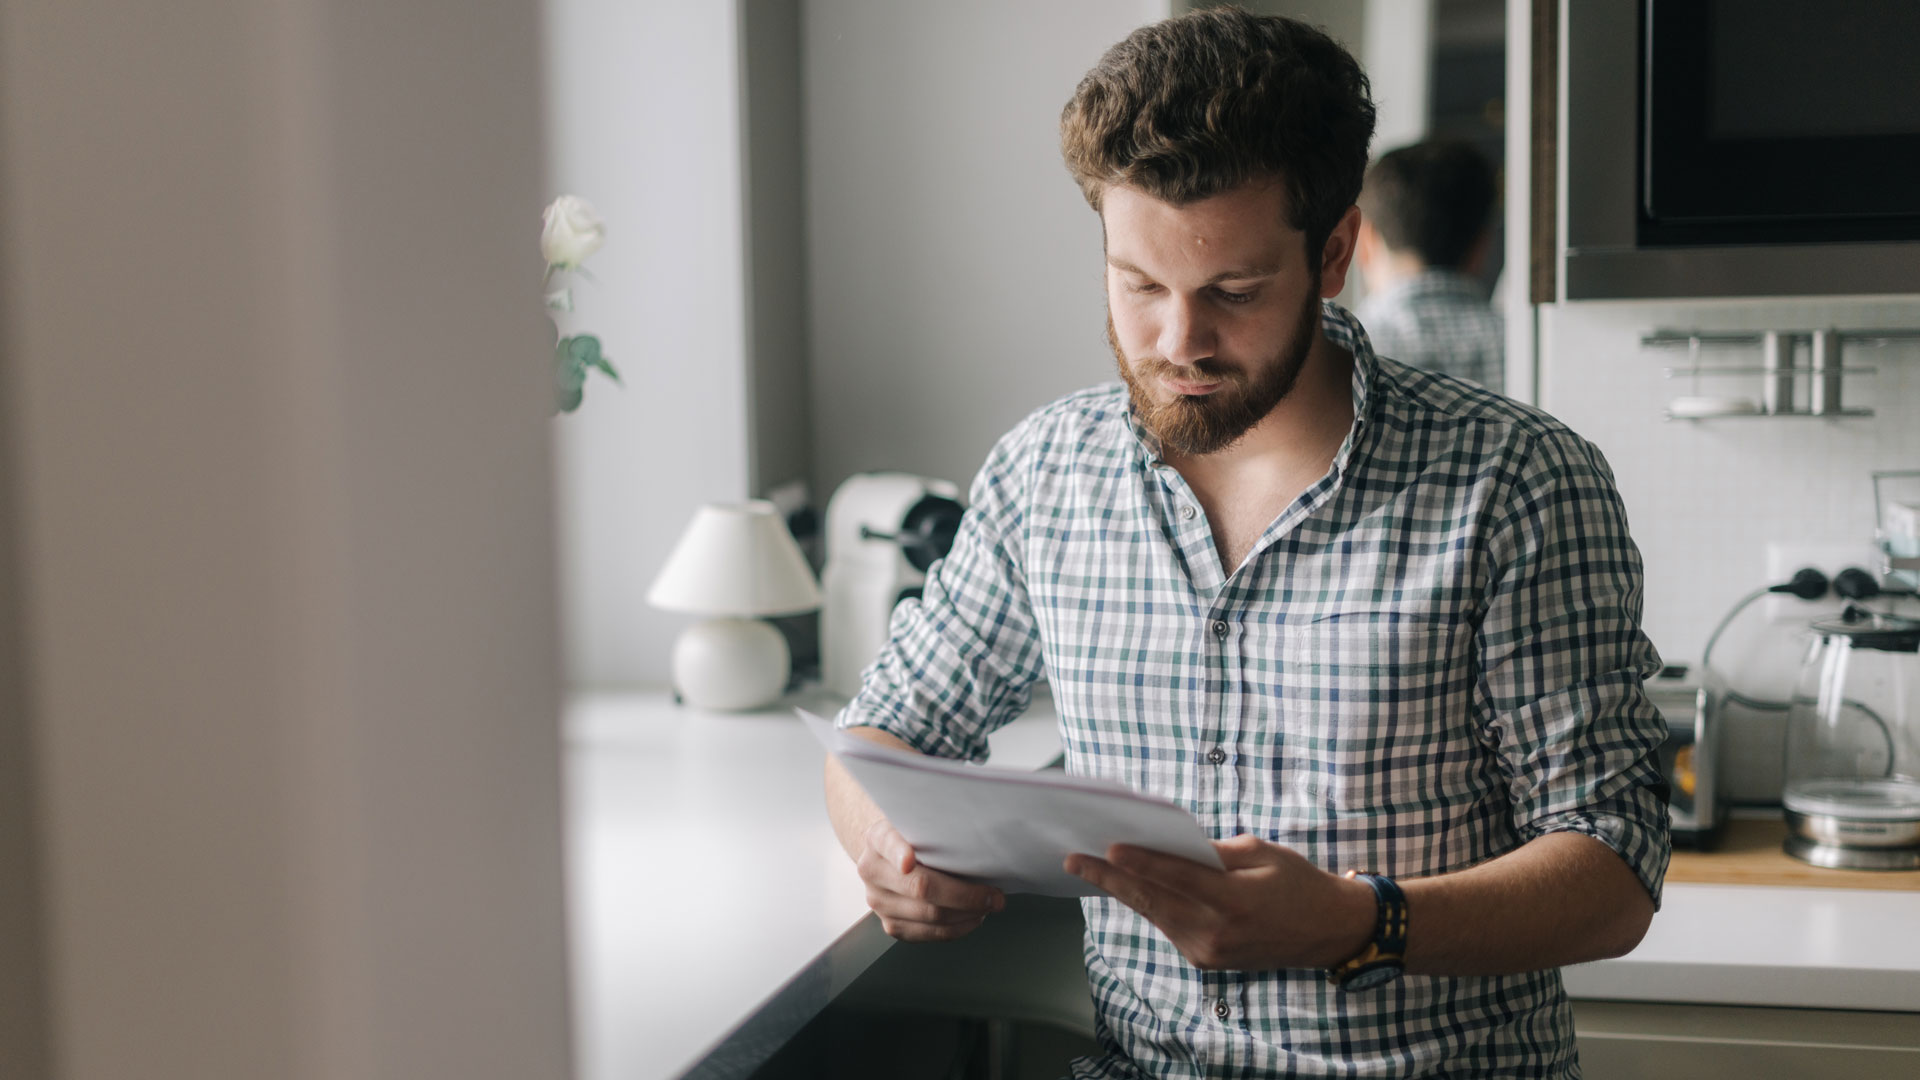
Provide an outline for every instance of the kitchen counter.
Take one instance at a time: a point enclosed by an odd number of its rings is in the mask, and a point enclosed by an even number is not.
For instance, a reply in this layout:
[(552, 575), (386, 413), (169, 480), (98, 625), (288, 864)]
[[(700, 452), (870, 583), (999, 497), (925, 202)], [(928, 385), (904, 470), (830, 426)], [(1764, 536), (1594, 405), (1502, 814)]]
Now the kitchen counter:
[(1716, 844), (1708, 851), (1676, 849), (1666, 875), (1666, 883), (1765, 885), (1920, 892), (1920, 871), (1877, 871), (1822, 868), (1792, 857), (1783, 850), (1788, 831), (1780, 812), (1776, 810), (1739, 810), (1724, 826)]
[(1920, 872), (1874, 872), (1819, 869), (1792, 859), (1779, 849), (1784, 827), (1777, 815), (1733, 819), (1720, 847), (1708, 853), (1677, 851), (1666, 880), (1663, 906), (1642, 943), (1627, 957), (1565, 969), (1565, 983), (1573, 996), (1594, 999), (1907, 1011), (1920, 1013)]
[[(867, 907), (863, 887), (832, 831), (823, 805), (823, 750), (790, 710), (794, 705), (831, 717), (843, 702), (818, 690), (790, 696), (779, 708), (751, 713), (713, 713), (679, 705), (663, 689), (576, 696), (565, 715), (568, 890), (577, 1075), (586, 1080), (746, 1076), (893, 946)], [(1059, 756), (1059, 739), (1050, 701), (1038, 695), (1033, 709), (990, 739), (994, 764), (1038, 770)]]
[[(567, 710), (568, 851), (577, 1060), (583, 1080), (745, 1076), (891, 949), (825, 819), (820, 747), (787, 710), (721, 715), (682, 707), (661, 691), (576, 697)], [(1567, 968), (1566, 985), (1576, 999), (1920, 1012), (1920, 892), (1675, 882), (1643, 943), (1628, 957)], [(1033, 711), (993, 737), (994, 764), (1038, 769), (1056, 756), (1060, 745), (1050, 706), (1042, 699)], [(789, 701), (829, 715), (838, 703), (816, 692)]]

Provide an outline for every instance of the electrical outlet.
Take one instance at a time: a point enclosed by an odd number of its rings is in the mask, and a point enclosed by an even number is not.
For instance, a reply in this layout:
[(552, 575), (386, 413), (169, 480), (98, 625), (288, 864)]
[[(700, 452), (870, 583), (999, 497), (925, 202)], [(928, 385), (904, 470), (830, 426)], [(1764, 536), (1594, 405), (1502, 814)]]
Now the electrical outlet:
[[(1786, 583), (1800, 568), (1811, 567), (1820, 570), (1831, 582), (1844, 568), (1853, 567), (1873, 571), (1877, 554), (1871, 544), (1862, 543), (1816, 544), (1768, 543), (1767, 548), (1767, 585)], [(1804, 621), (1838, 613), (1846, 602), (1830, 591), (1826, 597), (1810, 601), (1786, 593), (1770, 594), (1760, 601), (1764, 617), (1771, 621)]]

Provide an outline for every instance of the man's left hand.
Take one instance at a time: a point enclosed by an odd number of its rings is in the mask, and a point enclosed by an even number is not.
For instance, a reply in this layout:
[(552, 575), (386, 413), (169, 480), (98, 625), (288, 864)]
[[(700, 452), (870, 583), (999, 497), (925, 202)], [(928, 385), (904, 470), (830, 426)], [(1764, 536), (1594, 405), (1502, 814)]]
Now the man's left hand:
[(1324, 871), (1293, 850), (1247, 833), (1213, 844), (1226, 869), (1220, 871), (1185, 859), (1128, 845), (1113, 845), (1104, 859), (1082, 853), (1069, 856), (1063, 867), (1113, 896), (1159, 928), (1190, 962), (1205, 970), (1259, 970), (1332, 967), (1360, 952), (1372, 937), (1377, 905), (1369, 885)]

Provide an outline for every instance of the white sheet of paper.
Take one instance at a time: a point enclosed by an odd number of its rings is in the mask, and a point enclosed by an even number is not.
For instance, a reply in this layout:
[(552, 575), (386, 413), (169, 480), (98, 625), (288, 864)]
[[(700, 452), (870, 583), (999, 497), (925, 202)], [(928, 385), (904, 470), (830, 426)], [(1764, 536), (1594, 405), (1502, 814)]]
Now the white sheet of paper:
[(1197, 820), (1183, 807), (1109, 781), (1069, 776), (1055, 771), (1029, 772), (962, 763), (884, 747), (835, 729), (831, 722), (801, 709), (796, 711), (829, 752), (836, 756), (926, 865), (943, 872), (991, 884), (1009, 892), (1028, 892), (1060, 897), (1102, 895), (1102, 891), (1061, 868), (1066, 857), (1074, 852), (1103, 856), (1112, 844), (1124, 843), (1175, 855), (1218, 869), (1224, 867)]

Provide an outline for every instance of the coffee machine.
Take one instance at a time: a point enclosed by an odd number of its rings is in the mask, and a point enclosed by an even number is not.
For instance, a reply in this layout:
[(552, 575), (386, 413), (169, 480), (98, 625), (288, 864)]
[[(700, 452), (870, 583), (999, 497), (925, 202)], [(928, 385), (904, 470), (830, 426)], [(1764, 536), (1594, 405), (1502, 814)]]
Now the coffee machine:
[(826, 526), (826, 562), (822, 577), (823, 604), (820, 619), (822, 681), (829, 690), (848, 697), (858, 693), (862, 673), (886, 644), (892, 612), (901, 599), (919, 596), (927, 569), (949, 552), (963, 514), (959, 490), (953, 483), (898, 472), (876, 472), (852, 476), (838, 488), (828, 504)]

